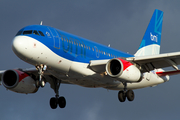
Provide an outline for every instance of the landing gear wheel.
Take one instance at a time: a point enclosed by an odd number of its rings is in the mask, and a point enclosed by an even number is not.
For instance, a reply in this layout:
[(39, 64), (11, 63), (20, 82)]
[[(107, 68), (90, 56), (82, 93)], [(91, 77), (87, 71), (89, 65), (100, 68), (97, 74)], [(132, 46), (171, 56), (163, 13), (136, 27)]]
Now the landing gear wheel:
[(128, 90), (126, 93), (127, 98), (129, 101), (133, 101), (135, 96), (133, 91), (132, 90)]
[(66, 101), (64, 97), (59, 97), (58, 101), (60, 109), (61, 108), (65, 108), (66, 104)]
[(58, 105), (57, 100), (57, 98), (53, 97), (50, 99), (50, 106), (52, 109), (56, 109), (57, 107), (57, 103)]
[(119, 91), (118, 96), (119, 101), (121, 102), (125, 102), (126, 98), (126, 95), (124, 91)]
[(43, 88), (45, 86), (45, 82), (46, 81), (42, 80), (39, 82), (41, 87)]
[(56, 78), (51, 76), (53, 80), (52, 84), (54, 85), (53, 89), (54, 89), (55, 94), (56, 93), (55, 97), (51, 98), (50, 101), (50, 105), (52, 109), (56, 109), (57, 107), (58, 104), (60, 108), (65, 108), (66, 104), (66, 99), (65, 98), (61, 96), (60, 98), (59, 95), (59, 89), (61, 82), (61, 80), (59, 80)]

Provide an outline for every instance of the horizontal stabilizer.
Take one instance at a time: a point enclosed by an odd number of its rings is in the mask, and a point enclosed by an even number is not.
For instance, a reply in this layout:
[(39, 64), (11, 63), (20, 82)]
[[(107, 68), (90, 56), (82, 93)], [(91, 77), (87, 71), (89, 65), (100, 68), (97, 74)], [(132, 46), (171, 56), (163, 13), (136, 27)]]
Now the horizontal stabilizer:
[(155, 73), (159, 76), (163, 76), (170, 75), (168, 76), (172, 75), (175, 75), (180, 74), (180, 70), (176, 70), (174, 71), (170, 71), (162, 72), (164, 71), (158, 72)]

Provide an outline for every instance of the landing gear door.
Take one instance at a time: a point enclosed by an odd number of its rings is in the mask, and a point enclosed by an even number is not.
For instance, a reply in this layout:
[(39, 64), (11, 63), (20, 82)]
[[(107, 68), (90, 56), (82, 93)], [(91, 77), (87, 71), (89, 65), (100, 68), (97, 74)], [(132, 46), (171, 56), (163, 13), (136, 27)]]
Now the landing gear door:
[(49, 29), (51, 28), (48, 28), (50, 32), (51, 36), (52, 35), (54, 42), (54, 48), (60, 49), (60, 38), (56, 30), (53, 28)]

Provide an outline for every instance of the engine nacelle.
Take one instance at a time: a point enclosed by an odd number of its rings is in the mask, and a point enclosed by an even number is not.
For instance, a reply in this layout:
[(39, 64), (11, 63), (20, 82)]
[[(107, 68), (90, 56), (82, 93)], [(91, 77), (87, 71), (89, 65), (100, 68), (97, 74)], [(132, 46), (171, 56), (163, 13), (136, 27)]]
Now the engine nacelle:
[(18, 93), (23, 93), (27, 94), (29, 93), (33, 93), (37, 92), (38, 89), (35, 84), (35, 80), (28, 75), (27, 73), (17, 70), (7, 70), (7, 72), (6, 70), (2, 76), (2, 83), (4, 86), (5, 87), (10, 90)]
[(140, 71), (136, 66), (129, 62), (125, 60), (119, 58), (115, 58), (110, 60), (109, 60), (106, 65), (106, 71), (109, 76), (116, 78), (120, 81), (125, 82), (139, 82), (141, 80), (141, 76), (142, 76)]

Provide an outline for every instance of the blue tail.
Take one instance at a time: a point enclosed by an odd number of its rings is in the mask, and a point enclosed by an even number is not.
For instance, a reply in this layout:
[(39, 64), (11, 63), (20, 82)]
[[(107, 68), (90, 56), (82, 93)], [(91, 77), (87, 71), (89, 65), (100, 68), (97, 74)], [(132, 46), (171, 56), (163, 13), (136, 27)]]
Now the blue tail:
[(159, 54), (160, 52), (161, 35), (162, 28), (163, 16), (163, 12), (157, 9), (156, 8), (151, 19), (145, 33), (139, 48), (137, 52), (136, 51), (135, 56), (141, 56), (152, 55)]

